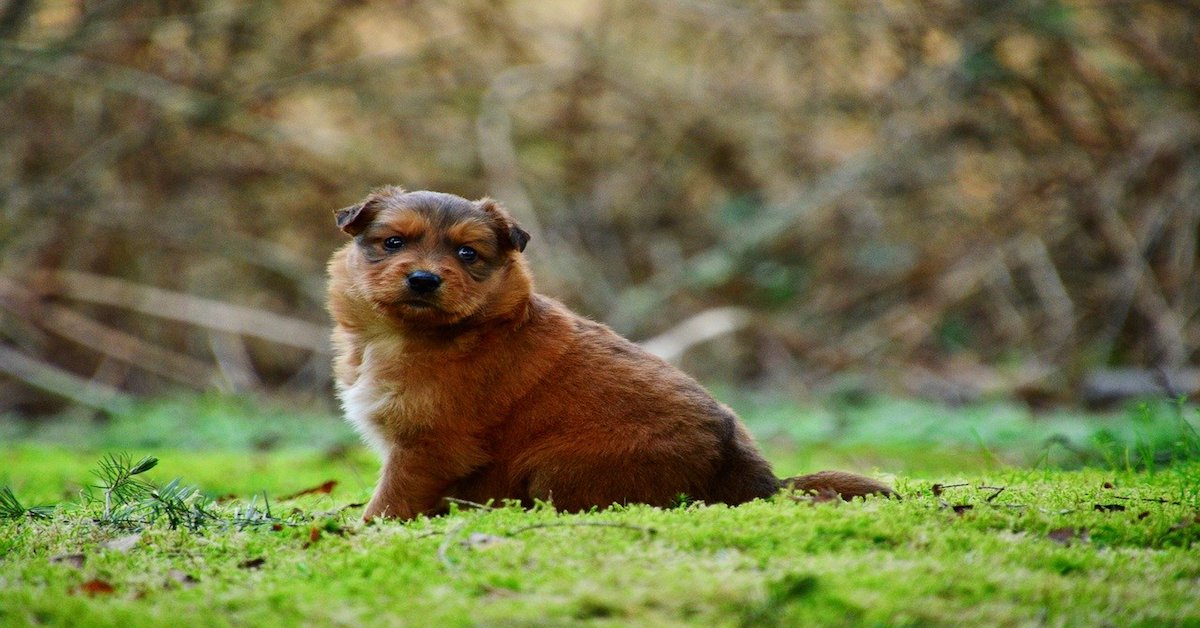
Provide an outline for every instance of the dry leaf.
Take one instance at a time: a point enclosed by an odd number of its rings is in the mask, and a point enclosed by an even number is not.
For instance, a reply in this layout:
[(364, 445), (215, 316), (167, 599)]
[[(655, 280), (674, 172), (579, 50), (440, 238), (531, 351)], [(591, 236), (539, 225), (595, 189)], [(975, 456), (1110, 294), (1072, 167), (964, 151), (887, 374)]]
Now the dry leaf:
[(75, 591), (89, 596), (106, 595), (111, 594), (115, 592), (115, 587), (107, 581), (97, 579), (93, 579), (82, 584), (76, 587)]
[(297, 498), (302, 496), (314, 494), (330, 494), (338, 483), (336, 480), (328, 480), (320, 485), (299, 491), (295, 493), (279, 498), (280, 501), (285, 501)]
[(303, 549), (307, 549), (320, 540), (322, 534), (320, 529), (314, 526), (310, 528), (310, 531), (308, 536), (308, 540), (302, 546)]

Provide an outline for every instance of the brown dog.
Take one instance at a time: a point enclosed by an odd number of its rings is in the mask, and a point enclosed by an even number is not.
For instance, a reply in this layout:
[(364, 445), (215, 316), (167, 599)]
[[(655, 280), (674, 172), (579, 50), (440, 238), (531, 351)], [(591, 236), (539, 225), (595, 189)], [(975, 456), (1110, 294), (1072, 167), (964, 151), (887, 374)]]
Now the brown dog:
[(336, 324), (333, 333), (337, 387), (347, 418), (384, 458), (383, 474), (363, 518), (382, 516), (406, 519), (443, 510), (449, 497), (478, 502), (513, 499), (528, 505), (540, 499), (570, 511), (634, 502), (667, 507), (684, 495), (697, 500), (735, 504), (770, 496), (784, 487), (836, 492), (845, 497), (891, 492), (890, 488), (865, 477), (833, 471), (778, 481), (736, 416), (691, 378), (600, 324), (575, 315), (557, 301), (535, 293), (522, 252), (530, 237), (490, 198), (474, 202), (452, 195), (387, 187), (373, 192), (362, 203), (337, 211), (336, 224), (355, 239), (335, 253), (330, 262), (329, 307)]

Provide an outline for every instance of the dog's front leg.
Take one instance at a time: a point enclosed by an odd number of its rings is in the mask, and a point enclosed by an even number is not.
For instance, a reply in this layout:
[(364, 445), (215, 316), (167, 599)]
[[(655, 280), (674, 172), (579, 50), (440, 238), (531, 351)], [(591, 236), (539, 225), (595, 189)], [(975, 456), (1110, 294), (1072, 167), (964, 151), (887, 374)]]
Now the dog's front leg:
[(422, 514), (430, 514), (440, 509), (447, 489), (457, 477), (446, 477), (447, 468), (437, 460), (436, 453), (414, 448), (393, 447), (389, 453), (383, 467), (379, 482), (363, 516), (366, 521), (379, 517), (407, 520)]

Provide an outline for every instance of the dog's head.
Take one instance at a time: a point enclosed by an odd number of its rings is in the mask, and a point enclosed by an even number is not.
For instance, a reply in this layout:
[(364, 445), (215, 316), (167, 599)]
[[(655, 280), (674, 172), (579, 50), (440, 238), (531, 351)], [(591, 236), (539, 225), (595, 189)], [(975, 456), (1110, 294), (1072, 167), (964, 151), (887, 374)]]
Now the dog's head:
[(355, 239), (345, 259), (350, 281), (349, 289), (387, 315), (406, 323), (429, 325), (452, 325), (469, 319), (504, 315), (528, 298), (530, 285), (521, 255), (530, 237), (497, 202), (486, 198), (474, 202), (451, 194), (423, 191), (407, 192), (397, 187), (379, 188), (360, 203), (336, 211), (336, 225)]

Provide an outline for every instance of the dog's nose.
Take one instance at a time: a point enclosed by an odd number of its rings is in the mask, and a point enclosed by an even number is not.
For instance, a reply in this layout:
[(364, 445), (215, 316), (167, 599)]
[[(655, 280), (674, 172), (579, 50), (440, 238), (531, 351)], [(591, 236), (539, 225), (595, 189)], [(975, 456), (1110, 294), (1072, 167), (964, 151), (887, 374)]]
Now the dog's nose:
[(407, 276), (407, 285), (413, 291), (419, 293), (426, 293), (434, 291), (440, 286), (442, 279), (437, 275), (431, 272), (425, 271), (414, 271)]

